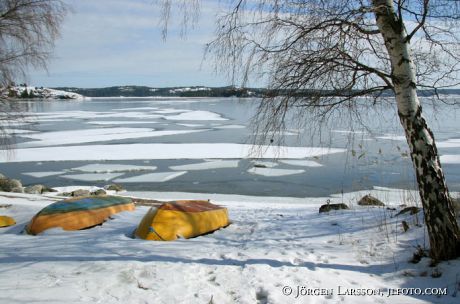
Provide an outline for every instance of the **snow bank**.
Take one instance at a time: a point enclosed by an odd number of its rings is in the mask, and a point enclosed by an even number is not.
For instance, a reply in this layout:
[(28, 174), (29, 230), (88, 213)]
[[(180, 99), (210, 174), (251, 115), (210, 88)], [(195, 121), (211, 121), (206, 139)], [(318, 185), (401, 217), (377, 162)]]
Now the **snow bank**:
[[(13, 204), (11, 208), (1, 209), (2, 214), (13, 216), (18, 225), (0, 229), (2, 248), (0, 252), (0, 271), (1, 301), (8, 303), (44, 302), (49, 303), (205, 303), (242, 304), (265, 303), (275, 304), (296, 303), (402, 303), (409, 304), (434, 303), (451, 304), (458, 303), (457, 288), (460, 260), (442, 262), (435, 267), (430, 267), (430, 260), (424, 257), (417, 265), (408, 262), (417, 246), (426, 243), (425, 227), (416, 227), (416, 220), (423, 224), (423, 217), (408, 215), (394, 217), (396, 211), (378, 208), (356, 206), (356, 200), (369, 193), (397, 209), (406, 195), (417, 195), (412, 191), (389, 189), (377, 189), (320, 198), (258, 197), (232, 195), (185, 193), (132, 192), (125, 195), (165, 200), (184, 199), (209, 199), (228, 208), (232, 224), (214, 233), (192, 239), (172, 242), (154, 242), (130, 238), (148, 208), (138, 206), (135, 211), (118, 213), (101, 226), (79, 231), (68, 232), (57, 229), (34, 237), (20, 233), (35, 213), (55, 200), (39, 196), (0, 193), (3, 203)], [(328, 214), (318, 214), (318, 207), (327, 200), (349, 204), (353, 209), (346, 211), (335, 211)], [(446, 291), (446, 295), (403, 294), (401, 288), (418, 288), (422, 291)], [(407, 221), (411, 228), (404, 233), (400, 224), (401, 220)], [(430, 276), (435, 270), (443, 274), (438, 279)], [(364, 291), (364, 295), (351, 294)]]

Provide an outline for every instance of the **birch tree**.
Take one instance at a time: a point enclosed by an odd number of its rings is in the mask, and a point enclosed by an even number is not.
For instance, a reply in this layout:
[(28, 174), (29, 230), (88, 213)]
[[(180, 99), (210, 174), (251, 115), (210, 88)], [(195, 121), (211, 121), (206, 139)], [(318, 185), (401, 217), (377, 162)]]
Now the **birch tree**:
[[(228, 11), (218, 18), (215, 39), (208, 44), (207, 52), (213, 56), (220, 70), (228, 72), (232, 80), (240, 81), (244, 85), (251, 76), (258, 76), (266, 80), (271, 93), (260, 104), (255, 120), (257, 129), (262, 130), (262, 143), (285, 126), (289, 111), (308, 113), (321, 120), (333, 111), (358, 110), (356, 98), (366, 96), (371, 106), (383, 100), (380, 95), (391, 92), (408, 143), (418, 185), (430, 242), (430, 256), (435, 261), (451, 259), (460, 256), (460, 232), (438, 154), (434, 137), (423, 116), (421, 103), (417, 94), (417, 89), (432, 89), (435, 94), (439, 89), (456, 86), (460, 59), (459, 34), (454, 28), (460, 16), (458, 8), (459, 1), (437, 0), (252, 0), (219, 1), (223, 5), (228, 4)], [(172, 0), (163, 0), (165, 11), (164, 15), (169, 16)]]

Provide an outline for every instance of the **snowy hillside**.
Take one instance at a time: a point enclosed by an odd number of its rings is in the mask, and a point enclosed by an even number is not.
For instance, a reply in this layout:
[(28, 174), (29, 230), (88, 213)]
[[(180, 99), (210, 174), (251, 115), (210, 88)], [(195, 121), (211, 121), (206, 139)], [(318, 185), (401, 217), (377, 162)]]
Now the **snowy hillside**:
[(83, 95), (76, 93), (53, 89), (40, 87), (28, 86), (20, 85), (22, 86), (13, 86), (6, 88), (2, 88), (0, 92), (1, 96), (5, 98), (16, 98), (31, 99), (35, 98), (44, 99), (72, 99), (81, 100), (85, 98)]

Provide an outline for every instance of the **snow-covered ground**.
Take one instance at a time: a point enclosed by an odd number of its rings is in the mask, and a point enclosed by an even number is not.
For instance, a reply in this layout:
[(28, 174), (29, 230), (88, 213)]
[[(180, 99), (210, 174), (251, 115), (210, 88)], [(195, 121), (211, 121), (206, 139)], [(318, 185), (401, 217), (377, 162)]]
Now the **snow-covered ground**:
[[(37, 236), (23, 235), (22, 230), (35, 213), (54, 201), (51, 197), (0, 192), (1, 204), (13, 204), (8, 208), (0, 208), (0, 214), (14, 216), (18, 225), (0, 229), (0, 303), (229, 303), (459, 303), (460, 260), (441, 263), (435, 267), (429, 267), (429, 258), (423, 258), (417, 265), (408, 262), (417, 247), (427, 245), (425, 229), (422, 215), (395, 216), (402, 203), (413, 204), (417, 194), (406, 190), (376, 188), (368, 192), (357, 192), (321, 198), (260, 197), (210, 194), (134, 192), (125, 195), (166, 200), (177, 199), (208, 199), (228, 208), (232, 225), (215, 233), (191, 239), (172, 242), (154, 242), (131, 238), (132, 234), (148, 207), (137, 207), (135, 211), (119, 213), (101, 226), (85, 230), (70, 232), (54, 229)], [(357, 200), (369, 192), (397, 210), (357, 206)], [(347, 203), (352, 209), (319, 214), (318, 207), (328, 199), (333, 203)], [(402, 220), (407, 221), (411, 228), (404, 233), (401, 225)], [(426, 294), (441, 293), (446, 295), (436, 296)]]

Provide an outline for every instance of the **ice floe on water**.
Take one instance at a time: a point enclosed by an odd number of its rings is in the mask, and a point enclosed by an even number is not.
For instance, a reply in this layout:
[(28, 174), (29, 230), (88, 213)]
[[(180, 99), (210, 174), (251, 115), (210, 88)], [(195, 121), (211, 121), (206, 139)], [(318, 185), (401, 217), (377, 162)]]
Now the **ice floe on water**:
[(374, 137), (377, 139), (381, 139), (397, 141), (406, 141), (406, 137), (403, 135), (390, 134), (386, 134), (382, 136), (378, 136)]
[(460, 139), (456, 138), (457, 139), (449, 139), (446, 141), (441, 141), (436, 143), (436, 146), (439, 148), (459, 148), (460, 146)]
[(120, 176), (121, 176), (125, 173), (85, 173), (83, 174), (65, 175), (59, 176), (62, 178), (70, 179), (74, 180), (83, 181), (108, 181)]
[(174, 166), (170, 166), (169, 168), (173, 170), (185, 171), (196, 170), (207, 170), (211, 169), (230, 168), (237, 168), (238, 166), (239, 160), (217, 160), (213, 161), (207, 161), (198, 163), (182, 165)]
[(294, 166), (313, 167), (320, 167), (323, 166), (319, 163), (315, 161), (309, 160), (280, 160), (280, 162), (286, 164)]
[(213, 121), (228, 120), (220, 115), (220, 114), (208, 111), (203, 111), (197, 110), (199, 111), (194, 111), (178, 114), (176, 115), (164, 116), (164, 119), (171, 120), (188, 120), (207, 121)]
[(99, 125), (123, 125), (142, 124), (156, 124), (160, 122), (156, 121), (89, 121), (88, 124)]
[(145, 174), (132, 177), (115, 179), (115, 182), (120, 183), (140, 183), (161, 182), (165, 182), (171, 180), (180, 176), (188, 172), (184, 171), (181, 171), (179, 172), (162, 172)]
[(300, 174), (305, 172), (305, 170), (298, 170), (286, 169), (266, 168), (254, 167), (250, 169), (249, 168), (248, 173), (253, 174), (266, 176), (271, 177), (284, 176), (291, 175)]
[(26, 134), (39, 132), (35, 130), (19, 129), (3, 129), (3, 133), (4, 132), (7, 134), (13, 134), (17, 135), (18, 134)]
[(44, 147), (38, 148), (16, 149), (14, 154), (9, 154), (4, 150), (0, 150), (0, 162), (57, 161), (100, 160), (129, 160), (162, 159), (242, 159), (255, 157), (269, 159), (279, 158), (296, 159), (300, 159), (337, 153), (342, 153), (346, 151), (345, 149), (333, 148), (311, 147), (284, 147), (262, 146), (259, 147), (263, 153), (255, 155), (253, 152), (254, 147), (252, 145), (240, 144), (222, 143), (178, 144), (163, 144), (131, 144), (97, 145), (89, 145), (58, 147)]
[(44, 120), (59, 119), (91, 119), (96, 118), (102, 115), (114, 113), (112, 112), (104, 112), (84, 111), (80, 111), (76, 110), (78, 111), (58, 111), (54, 112), (34, 113), (29, 116), (30, 117), (40, 121)]
[(243, 125), (232, 124), (227, 125), (216, 126), (213, 128), (222, 129), (242, 129), (247, 127)]
[(140, 111), (147, 110), (149, 111), (156, 110), (160, 109), (157, 107), (132, 107), (128, 108), (117, 108), (112, 110), (117, 111)]
[(271, 168), (278, 166), (278, 164), (277, 162), (263, 161), (252, 161), (252, 163), (254, 167)]
[(77, 130), (65, 131), (45, 132), (37, 134), (28, 134), (23, 136), (38, 141), (35, 141), (18, 144), (18, 147), (54, 146), (70, 144), (74, 144), (106, 141), (143, 138), (185, 134), (199, 132), (207, 131), (206, 129), (196, 130), (173, 130), (155, 131), (155, 129), (147, 128), (100, 128), (96, 129)]
[(63, 111), (61, 112), (35, 113), (29, 117), (38, 121), (62, 120), (65, 119), (78, 119), (87, 120), (91, 119), (114, 118), (124, 118), (147, 119), (153, 119), (162, 118), (163, 115), (154, 114), (146, 112), (140, 111), (129, 111), (125, 112), (107, 111), (103, 112), (85, 111)]
[(134, 165), (114, 164), (88, 164), (90, 165), (86, 165), (79, 167), (70, 169), (76, 171), (90, 172), (97, 173), (106, 173), (119, 172), (142, 171), (153, 171), (157, 169), (157, 167), (155, 166), (140, 166)]
[(58, 175), (66, 173), (65, 171), (46, 171), (42, 172), (25, 172), (21, 174), (31, 176), (33, 177), (38, 178), (40, 178), (52, 176)]
[(284, 130), (280, 131), (267, 131), (269, 132), (261, 131), (252, 135), (259, 136), (261, 135), (266, 136), (297, 136), (299, 135), (299, 131), (295, 130)]
[(144, 119), (156, 119), (164, 117), (162, 116), (164, 115), (160, 115), (143, 112), (137, 112), (132, 112), (112, 113), (100, 115), (97, 115), (97, 118), (125, 118)]
[(191, 112), (191, 110), (181, 109), (166, 108), (164, 109), (156, 110), (153, 112), (160, 114), (175, 114), (180, 113)]
[(69, 119), (84, 119), (82, 120), (97, 119), (117, 118), (152, 119), (181, 120), (200, 121), (224, 121), (228, 119), (217, 113), (209, 111), (201, 110), (174, 109), (170, 108), (160, 109), (147, 107), (144, 111), (140, 110), (143, 108), (135, 108), (115, 109), (114, 111), (106, 112), (82, 111), (65, 111), (31, 114), (30, 118), (40, 122), (45, 121), (59, 121)]
[(440, 157), (441, 163), (446, 164), (460, 164), (460, 155), (441, 155)]
[(37, 123), (42, 125), (44, 124), (58, 122), (67, 122), (70, 120), (66, 118), (60, 118), (62, 119), (57, 118), (55, 119), (41, 119), (35, 120), (34, 118), (34, 123)]
[(204, 127), (204, 125), (200, 124), (189, 124), (183, 123), (179, 123), (176, 125), (187, 127), (193, 127), (191, 128), (200, 127)]
[(336, 133), (349, 134), (369, 134), (369, 132), (360, 130), (331, 130), (332, 133)]

